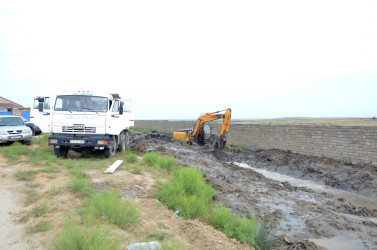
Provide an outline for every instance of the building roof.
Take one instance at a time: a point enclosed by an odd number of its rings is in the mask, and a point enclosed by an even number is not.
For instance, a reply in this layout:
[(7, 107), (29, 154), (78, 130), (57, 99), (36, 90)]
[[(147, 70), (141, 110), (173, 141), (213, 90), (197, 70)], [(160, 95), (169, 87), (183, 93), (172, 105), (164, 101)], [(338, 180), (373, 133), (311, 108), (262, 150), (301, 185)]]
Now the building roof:
[(9, 103), (0, 103), (0, 107), (13, 108), (22, 108), (23, 106), (17, 104)]
[(0, 96), (0, 98), (4, 100), (3, 102), (0, 102), (0, 107), (13, 108), (23, 108), (23, 106), (14, 102), (11, 101), (5, 98)]

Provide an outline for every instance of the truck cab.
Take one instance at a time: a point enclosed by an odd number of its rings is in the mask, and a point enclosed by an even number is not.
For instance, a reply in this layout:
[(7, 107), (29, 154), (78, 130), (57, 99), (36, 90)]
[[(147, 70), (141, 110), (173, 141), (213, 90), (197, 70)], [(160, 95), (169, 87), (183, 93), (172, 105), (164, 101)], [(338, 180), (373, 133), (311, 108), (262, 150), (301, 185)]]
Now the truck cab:
[(134, 125), (134, 115), (133, 111), (132, 100), (124, 99), (118, 94), (112, 94), (98, 93), (87, 91), (78, 91), (70, 93), (63, 93), (56, 96), (52, 114), (52, 134), (49, 138), (48, 144), (54, 147), (55, 155), (59, 157), (67, 157), (68, 151), (73, 150), (78, 152), (87, 151), (103, 150), (106, 157), (113, 156), (117, 150), (124, 151), (129, 143), (128, 129)]

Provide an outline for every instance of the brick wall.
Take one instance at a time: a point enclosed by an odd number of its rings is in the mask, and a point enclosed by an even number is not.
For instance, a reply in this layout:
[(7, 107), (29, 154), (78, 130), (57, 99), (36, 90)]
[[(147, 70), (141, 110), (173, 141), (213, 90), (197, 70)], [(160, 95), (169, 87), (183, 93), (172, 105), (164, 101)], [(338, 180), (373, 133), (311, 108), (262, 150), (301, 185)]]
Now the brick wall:
[[(241, 124), (231, 124), (228, 136), (228, 144), (241, 145), (248, 148), (276, 149), (287, 150), (297, 153), (322, 157), (326, 157), (354, 164), (365, 163), (371, 163), (377, 166), (377, 127), (335, 126), (286, 125), (263, 125)], [(171, 134), (178, 129), (192, 128), (196, 121), (140, 120), (135, 121), (135, 128), (145, 128), (154, 129)], [(214, 133), (219, 133), (221, 124), (213, 124)]]

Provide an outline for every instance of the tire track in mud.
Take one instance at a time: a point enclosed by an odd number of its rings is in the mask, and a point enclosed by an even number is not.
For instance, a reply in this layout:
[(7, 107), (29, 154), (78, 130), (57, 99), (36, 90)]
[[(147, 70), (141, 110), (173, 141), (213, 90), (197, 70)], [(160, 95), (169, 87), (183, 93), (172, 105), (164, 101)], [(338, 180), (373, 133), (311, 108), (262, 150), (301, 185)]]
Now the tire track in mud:
[(273, 221), (276, 226), (275, 233), (280, 239), (278, 245), (273, 249), (318, 249), (322, 246), (330, 249), (335, 244), (341, 249), (377, 249), (377, 210), (360, 206), (353, 205), (345, 198), (338, 198), (331, 194), (316, 192), (307, 187), (296, 187), (286, 182), (274, 181), (250, 169), (241, 168), (227, 162), (243, 162), (254, 167), (282, 173), (306, 180), (367, 196), (374, 199), (377, 194), (377, 174), (373, 166), (350, 166), (328, 159), (323, 159), (274, 150), (267, 151), (261, 150), (256, 151), (222, 152), (215, 154), (207, 151), (205, 147), (198, 147), (188, 146), (171, 140), (160, 134), (144, 134), (142, 135), (133, 135), (132, 149), (141, 153), (155, 151), (161, 154), (176, 157), (180, 165), (194, 166), (205, 171), (207, 180), (220, 192), (215, 201), (224, 204), (238, 214), (245, 216), (251, 216), (255, 214), (259, 217)]

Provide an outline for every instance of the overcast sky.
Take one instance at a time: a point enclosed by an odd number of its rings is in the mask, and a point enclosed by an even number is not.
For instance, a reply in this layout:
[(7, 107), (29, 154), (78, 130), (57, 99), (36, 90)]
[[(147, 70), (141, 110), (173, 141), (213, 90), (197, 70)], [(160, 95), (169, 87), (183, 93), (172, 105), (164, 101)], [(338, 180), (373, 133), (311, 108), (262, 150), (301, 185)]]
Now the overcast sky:
[(283, 1), (204, 1), (107, 1), (28, 1), (0, 0), (0, 95), (29, 108), (35, 95), (55, 95), (61, 90), (99, 90), (109, 92), (119, 92), (135, 99), (135, 119), (195, 119), (202, 113), (232, 107), (233, 118), (323, 117), (366, 117), (377, 116), (377, 1), (347, 0)]

